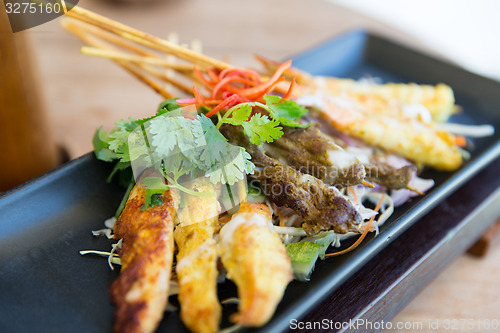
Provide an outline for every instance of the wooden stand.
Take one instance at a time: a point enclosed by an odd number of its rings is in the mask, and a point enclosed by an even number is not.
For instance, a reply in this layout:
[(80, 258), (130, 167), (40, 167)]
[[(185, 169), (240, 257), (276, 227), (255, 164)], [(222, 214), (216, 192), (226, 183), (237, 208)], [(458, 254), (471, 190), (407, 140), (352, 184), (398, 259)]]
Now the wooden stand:
[(38, 91), (37, 80), (33, 73), (33, 65), (30, 52), (23, 32), (12, 33), (3, 1), (0, 5), (0, 142), (1, 146), (0, 163), (0, 192), (9, 189), (41, 174), (57, 166), (59, 162), (56, 146), (48, 127), (47, 115), (44, 111), (44, 104)]

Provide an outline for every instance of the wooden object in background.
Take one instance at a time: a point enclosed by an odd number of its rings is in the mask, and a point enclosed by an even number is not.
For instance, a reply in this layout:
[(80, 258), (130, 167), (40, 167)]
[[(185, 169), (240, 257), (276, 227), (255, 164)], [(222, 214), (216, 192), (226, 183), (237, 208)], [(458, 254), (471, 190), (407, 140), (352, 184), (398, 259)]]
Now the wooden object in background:
[(500, 218), (496, 224), (489, 228), (473, 246), (469, 248), (468, 253), (475, 256), (482, 257), (486, 256), (491, 249), (496, 245), (500, 244)]
[(58, 156), (56, 146), (48, 127), (47, 116), (44, 109), (44, 104), (38, 90), (36, 76), (33, 75), (33, 65), (29, 48), (24, 36), (24, 32), (12, 33), (4, 5), (1, 2), (0, 7), (0, 142), (1, 146), (0, 163), (0, 192), (9, 189), (41, 174), (57, 166), (58, 162)]

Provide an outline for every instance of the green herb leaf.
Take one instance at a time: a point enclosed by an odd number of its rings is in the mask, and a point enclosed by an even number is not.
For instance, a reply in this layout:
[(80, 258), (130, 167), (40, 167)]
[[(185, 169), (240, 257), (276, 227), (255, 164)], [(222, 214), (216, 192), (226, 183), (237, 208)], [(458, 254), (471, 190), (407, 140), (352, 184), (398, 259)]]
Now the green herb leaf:
[(161, 205), (163, 202), (162, 195), (167, 189), (168, 191), (168, 186), (164, 183), (162, 177), (146, 177), (141, 180), (142, 187), (143, 185), (146, 189), (146, 196), (144, 205), (141, 208), (142, 211), (150, 207)]
[[(131, 163), (118, 161), (115, 165), (110, 175), (108, 176), (107, 181), (109, 183), (118, 171), (122, 171), (125, 170), (130, 167), (130, 164)], [(126, 186), (129, 184), (127, 183), (125, 186)]]
[[(238, 181), (244, 179), (245, 172), (246, 173), (252, 174), (255, 166), (250, 160), (250, 156), (243, 148), (229, 145), (233, 150), (233, 154), (221, 155), (221, 159), (219, 164), (213, 166), (205, 175), (209, 177), (211, 182), (215, 184), (219, 182), (226, 184), (232, 185)], [(227, 158), (232, 158), (231, 160), (227, 160)]]
[(251, 117), (249, 121), (242, 124), (246, 135), (249, 137), (250, 142), (254, 144), (259, 145), (263, 142), (271, 142), (275, 139), (280, 138), (283, 134), (282, 129), (279, 125), (278, 121), (274, 119), (270, 119), (267, 116), (256, 113)]
[(115, 122), (115, 128), (108, 133), (100, 128), (97, 129), (94, 135), (93, 140), (94, 151), (98, 159), (108, 162), (118, 159), (122, 162), (128, 162), (130, 161), (128, 149), (128, 135), (138, 126), (136, 122), (132, 117), (127, 120), (125, 119)]
[(117, 158), (116, 153), (109, 149), (109, 141), (107, 132), (100, 127), (95, 132), (92, 141), (95, 155), (97, 159), (105, 161), (110, 162)]
[(156, 114), (150, 117), (144, 118), (136, 121), (137, 125), (142, 125), (151, 120), (157, 117), (168, 113), (181, 108), (181, 106), (177, 104), (176, 99), (177, 101), (177, 98), (173, 98), (164, 101), (160, 104), (156, 113)]
[(239, 104), (233, 111), (230, 118), (225, 118), (224, 122), (229, 124), (236, 125), (241, 125), (245, 122), (247, 122), (249, 118), (252, 111), (252, 106), (249, 104)]
[(184, 174), (191, 173), (194, 177), (198, 170), (202, 170), (205, 174), (210, 176), (213, 183), (219, 182), (233, 184), (236, 180), (243, 179), (247, 170), (252, 171), (254, 166), (250, 161), (250, 156), (243, 150), (227, 143), (227, 139), (222, 135), (209, 118), (200, 114), (197, 119), (189, 119), (179, 116), (167, 116), (157, 117), (149, 122), (149, 131), (152, 136), (151, 144), (157, 160), (162, 161), (162, 166), (165, 173), (174, 175), (174, 181)]
[(306, 114), (307, 114), (308, 110), (294, 101), (284, 99), (278, 96), (266, 95), (265, 94), (264, 99), (266, 101), (266, 105), (271, 109), (270, 112), (271, 117), (279, 121), (282, 125), (290, 127), (307, 127), (307, 124), (303, 125), (296, 121)]
[(128, 145), (128, 137), (130, 133), (129, 131), (123, 130), (119, 129), (121, 130), (117, 130), (111, 131), (111, 132), (108, 136), (109, 140), (110, 138), (109, 145), (109, 149), (118, 153), (125, 153), (127, 150), (126, 146)]
[(139, 125), (135, 122), (137, 121), (133, 118), (129, 118), (128, 120), (126, 119), (118, 120), (120, 121), (115, 122), (115, 126), (120, 129), (129, 132), (131, 132)]
[(171, 98), (173, 99), (168, 99), (164, 101), (159, 105), (157, 113), (157, 116), (165, 113), (171, 111), (181, 108), (181, 106), (176, 102), (178, 98)]
[[(100, 129), (96, 131), (93, 141), (96, 154), (107, 161), (119, 160), (109, 178), (112, 178), (117, 171), (135, 170), (142, 170), (146, 167), (154, 167), (164, 175), (141, 181), (146, 187), (146, 199), (143, 209), (154, 205), (161, 204), (161, 194), (169, 187), (163, 183), (163, 176), (167, 179), (170, 186), (194, 195), (198, 194), (183, 186), (179, 180), (183, 175), (190, 174), (193, 179), (205, 175), (214, 183), (231, 184), (243, 179), (246, 173), (253, 173), (254, 167), (250, 156), (243, 148), (230, 145), (210, 119), (203, 115), (199, 115), (196, 119), (187, 118), (182, 116), (183, 110), (179, 108), (174, 99), (163, 102), (155, 116), (138, 120), (122, 120), (115, 123), (116, 127), (109, 133)], [(279, 123), (259, 114), (247, 121), (251, 111), (251, 106), (245, 106), (235, 113), (231, 121), (245, 122), (246, 130), (252, 136), (253, 140), (267, 141), (276, 136), (276, 132), (282, 134), (280, 127), (276, 129)]]

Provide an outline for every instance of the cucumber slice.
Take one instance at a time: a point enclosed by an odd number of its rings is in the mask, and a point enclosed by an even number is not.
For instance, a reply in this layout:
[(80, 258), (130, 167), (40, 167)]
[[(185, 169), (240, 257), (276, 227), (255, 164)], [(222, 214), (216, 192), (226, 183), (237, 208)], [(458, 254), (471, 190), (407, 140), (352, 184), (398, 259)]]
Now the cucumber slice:
[(296, 243), (293, 243), (286, 245), (286, 250), (288, 255), (291, 259), (291, 261), (295, 279), (302, 281), (309, 281), (309, 278), (314, 268), (319, 253), (320, 245), (314, 243), (308, 242), (300, 242)]
[(266, 198), (266, 197), (261, 189), (261, 188), (254, 184), (249, 184), (247, 187), (247, 202), (254, 203), (261, 203), (265, 202)]
[(320, 246), (319, 253), (319, 257), (324, 260), (326, 251), (331, 244), (335, 239), (335, 233), (332, 231), (328, 231), (326, 232), (322, 232), (317, 235), (309, 237), (303, 239), (302, 242), (311, 242), (319, 245)]

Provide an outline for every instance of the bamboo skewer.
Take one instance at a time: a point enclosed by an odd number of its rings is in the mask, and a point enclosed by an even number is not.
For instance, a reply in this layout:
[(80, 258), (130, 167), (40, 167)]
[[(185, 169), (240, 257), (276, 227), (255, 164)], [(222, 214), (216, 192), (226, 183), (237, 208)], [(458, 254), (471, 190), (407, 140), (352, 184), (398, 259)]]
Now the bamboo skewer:
[(167, 76), (166, 74), (159, 71), (149, 66), (145, 65), (138, 65), (150, 74), (166, 82), (171, 84), (177, 88), (189, 94), (192, 94), (192, 88), (176, 80), (172, 77)]
[[(145, 57), (152, 58), (164, 61), (165, 59), (152, 52), (122, 38), (103, 30), (89, 24), (76, 21), (72, 21), (71, 24), (77, 27), (81, 30), (85, 31), (110, 43), (116, 45)], [(187, 74), (187, 71), (182, 70), (178, 70), (175, 68), (172, 70), (177, 71), (190, 79), (193, 79), (193, 75)], [(119, 52), (120, 55), (124, 56), (128, 55), (122, 52)], [(193, 68), (194, 66), (190, 67)]]
[[(163, 87), (153, 80), (152, 80), (143, 73), (138, 66), (131, 64), (121, 60), (112, 60), (114, 61), (149, 86), (162, 96), (167, 99), (173, 98), (174, 96), (165, 90), (164, 91)], [(65, 20), (62, 23), (63, 27), (78, 37), (83, 41), (88, 44), (94, 47), (105, 49), (109, 49), (113, 50), (115, 48), (105, 42), (99, 40), (87, 34), (83, 31), (78, 28), (79, 27), (72, 22)]]
[(364, 180), (363, 181), (362, 179), (361, 184), (366, 186), (370, 188), (374, 188), (376, 187), (372, 184)]
[(193, 63), (205, 69), (213, 67), (220, 69), (232, 67), (228, 64), (195, 52), (183, 47), (176, 45), (165, 40), (145, 33), (94, 13), (79, 7), (75, 7), (67, 13), (68, 16), (84, 22), (88, 23), (125, 38), (157, 50), (176, 55), (178, 57)]
[(178, 71), (192, 71), (194, 67), (192, 64), (186, 64), (168, 61), (160, 58), (152, 57), (138, 56), (125, 54), (121, 52), (101, 49), (92, 47), (85, 47), (85, 46), (80, 49), (82, 54), (106, 58), (116, 60), (121, 60), (135, 63), (139, 63), (149, 65), (153, 65), (177, 70)]
[[(63, 20), (63, 27), (76, 35), (85, 42), (94, 47), (82, 47), (82, 53), (110, 58), (123, 67), (127, 67), (126, 69), (134, 75), (143, 81), (163, 96), (167, 98), (173, 98), (168, 96), (173, 96), (158, 84), (150, 79), (139, 71), (138, 67), (155, 77), (163, 81), (171, 84), (184, 92), (191, 93), (191, 88), (172, 78), (168, 77), (145, 63), (153, 63), (160, 62), (165, 63), (165, 60), (155, 54), (133, 44), (114, 35), (108, 33), (88, 24), (77, 21), (73, 21)], [(126, 49), (143, 55), (144, 57), (128, 54), (118, 50), (113, 46), (105, 42), (98, 42), (96, 38), (90, 37), (89, 33), (95, 37), (111, 42), (113, 44), (121, 46)], [(183, 68), (179, 66), (173, 69), (191, 80), (195, 79), (194, 75), (188, 73), (192, 72), (193, 66), (189, 64), (178, 64), (178, 65), (189, 66), (191, 71), (187, 71), (188, 67)], [(137, 60), (137, 66), (127, 66), (126, 61)]]
[(407, 185), (406, 189), (407, 189), (416, 193), (422, 196), (426, 194), (421, 191), (412, 187), (413, 186)]
[[(170, 32), (167, 36), (167, 41), (168, 41), (175, 44), (179, 44), (179, 38), (178, 34), (174, 32)], [(174, 70), (170, 69), (167, 68), (164, 72), (164, 74), (167, 78), (172, 79), (174, 78), (176, 74)], [(176, 62), (178, 60), (175, 56), (171, 54), (167, 54), (164, 58), (168, 61), (172, 62)]]
[[(148, 73), (163, 81), (171, 84), (184, 92), (191, 93), (191, 88), (172, 78), (162, 74), (150, 66), (145, 63), (155, 64), (157, 62), (165, 63), (165, 60), (156, 54), (114, 35), (88, 24), (77, 21), (73, 21), (63, 20), (62, 26), (76, 35), (81, 39), (94, 47), (81, 47), (82, 54), (100, 56), (112, 59), (123, 67), (120, 62), (126, 63), (127, 61), (137, 60), (137, 66), (131, 70), (136, 72), (138, 66)], [(191, 73), (194, 67), (192, 64), (179, 64), (172, 69), (173, 70), (180, 73), (187, 78), (191, 80), (195, 80), (195, 76)], [(158, 90), (159, 85), (152, 82), (145, 77), (144, 74), (132, 72), (134, 76), (138, 77), (162, 95), (166, 97), (166, 91), (163, 87), (161, 94)], [(120, 46), (128, 50), (142, 55), (143, 57), (118, 51), (112, 44)], [(97, 42), (97, 38), (85, 37), (88, 33), (99, 39), (104, 39), (106, 42)], [(87, 41), (91, 38), (93, 44)], [(173, 95), (167, 92), (169, 96)]]
[(135, 53), (143, 56), (161, 59), (158, 55), (153, 52), (146, 49), (116, 35), (87, 23), (84, 23), (76, 20), (72, 20), (72, 23), (76, 25), (80, 28), (106, 41), (116, 45), (124, 49)]

